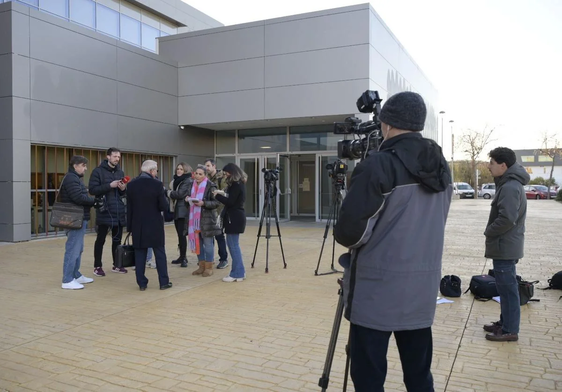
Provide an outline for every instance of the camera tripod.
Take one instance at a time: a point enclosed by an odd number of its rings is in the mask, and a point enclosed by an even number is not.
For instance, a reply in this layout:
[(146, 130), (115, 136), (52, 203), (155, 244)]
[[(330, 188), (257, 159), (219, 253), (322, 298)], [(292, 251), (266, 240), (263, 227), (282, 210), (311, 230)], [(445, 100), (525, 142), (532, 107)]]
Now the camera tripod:
[(277, 229), (277, 236), (279, 239), (284, 268), (288, 268), (285, 260), (279, 225), (279, 221), (275, 207), (275, 201), (274, 186), (273, 181), (266, 181), (266, 192), (257, 236), (257, 240), (253, 260), (251, 266), (253, 269), (255, 261), (262, 230), (264, 221), (266, 222), (266, 233), (264, 237), (266, 238), (266, 260), (265, 273), (269, 272), (268, 264), (269, 248), (269, 239), (272, 237), (271, 232), (271, 219), (273, 213)]
[[(317, 265), (315, 272), (315, 276), (325, 275), (344, 272), (338, 270), (334, 267), (335, 249), (335, 237), (333, 231), (333, 229), (337, 221), (342, 201), (342, 191), (346, 185), (342, 182), (339, 182), (333, 179), (333, 200), (328, 217), (326, 225), (319, 257)], [(323, 273), (318, 273), (319, 267), (321, 261), (324, 248), (326, 240), (331, 224), (332, 224), (332, 235), (333, 239), (332, 244), (331, 271)]]
[[(338, 279), (338, 283), (340, 287), (338, 293), (339, 297), (328, 349), (323, 371), (321, 378), (319, 380), (318, 384), (322, 389), (323, 392), (327, 390), (329, 382), (329, 377), (331, 369), (339, 332), (343, 315), (344, 308), (343, 289), (343, 283), (342, 279)], [(347, 384), (350, 365), (349, 344), (349, 338), (345, 349), (346, 353), (346, 362), (343, 387), (342, 391), (345, 392), (347, 389)]]

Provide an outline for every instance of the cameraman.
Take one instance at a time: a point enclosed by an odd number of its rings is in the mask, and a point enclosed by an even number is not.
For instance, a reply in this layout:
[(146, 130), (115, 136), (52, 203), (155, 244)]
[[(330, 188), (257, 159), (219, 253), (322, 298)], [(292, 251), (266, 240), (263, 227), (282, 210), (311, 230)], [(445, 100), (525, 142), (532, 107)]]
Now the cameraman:
[(422, 96), (412, 92), (401, 92), (390, 97), (380, 112), (381, 130), (384, 140), (378, 151), (374, 151), (354, 169), (346, 197), (343, 201), (334, 234), (338, 243), (349, 248), (351, 252), (342, 257), (341, 262), (345, 268), (344, 281), (345, 317), (350, 320), (350, 341), (351, 375), (357, 392), (383, 392), (387, 368), (387, 352), (390, 335), (394, 333), (402, 364), (405, 386), (408, 391), (434, 391), (431, 371), (432, 351), (432, 339), (431, 326), (433, 322), (440, 279), (445, 225), (452, 194), (450, 171), (440, 147), (432, 140), (421, 137), (427, 111)]
[(103, 206), (96, 211), (97, 236), (94, 247), (94, 275), (99, 276), (105, 276), (102, 266), (102, 254), (108, 231), (111, 230), (112, 240), (112, 251), (113, 265), (112, 272), (121, 273), (128, 273), (125, 268), (115, 267), (115, 251), (121, 243), (123, 228), (126, 224), (126, 210), (124, 200), (126, 196), (126, 184), (122, 181), (124, 174), (119, 165), (121, 154), (119, 149), (112, 147), (107, 150), (106, 159), (97, 167), (92, 172), (89, 182), (89, 192), (98, 199), (102, 199)]

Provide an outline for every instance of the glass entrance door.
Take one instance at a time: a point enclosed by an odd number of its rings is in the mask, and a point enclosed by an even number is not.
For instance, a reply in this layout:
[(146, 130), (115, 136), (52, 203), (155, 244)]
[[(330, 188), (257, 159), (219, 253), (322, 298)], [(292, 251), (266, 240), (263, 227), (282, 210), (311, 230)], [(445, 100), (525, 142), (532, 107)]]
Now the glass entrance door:
[(289, 172), (286, 160), (277, 155), (263, 155), (255, 157), (240, 157), (239, 161), (239, 165), (244, 172), (249, 176), (246, 185), (246, 200), (245, 207), (247, 218), (260, 218), (263, 210), (265, 193), (265, 182), (263, 169), (272, 170), (278, 167), (281, 169), (278, 175), (278, 179), (275, 183), (277, 190), (275, 198), (276, 213), (280, 220), (288, 219), (289, 215), (289, 207), (288, 198), (290, 197), (289, 180)]

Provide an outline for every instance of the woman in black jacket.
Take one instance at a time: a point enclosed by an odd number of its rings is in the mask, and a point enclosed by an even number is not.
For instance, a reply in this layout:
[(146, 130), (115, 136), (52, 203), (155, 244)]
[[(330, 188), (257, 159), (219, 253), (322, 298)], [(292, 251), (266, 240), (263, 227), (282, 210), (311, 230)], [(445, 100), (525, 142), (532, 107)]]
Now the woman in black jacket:
[(187, 240), (184, 234), (184, 227), (189, 214), (189, 212), (183, 201), (188, 194), (188, 191), (192, 182), (192, 167), (183, 161), (177, 165), (173, 181), (170, 182), (168, 194), (170, 201), (170, 211), (174, 213), (174, 222), (178, 238), (178, 245), (180, 253), (179, 258), (170, 262), (173, 264), (181, 264), (181, 267), (187, 267), (188, 260), (186, 256), (187, 246)]
[(226, 177), (227, 188), (226, 193), (223, 191), (215, 191), (215, 198), (225, 205), (222, 214), (222, 220), (228, 247), (232, 261), (232, 266), (230, 274), (222, 279), (225, 282), (232, 282), (243, 281), (245, 278), (245, 270), (242, 255), (239, 244), (239, 235), (245, 232), (246, 220), (244, 206), (246, 195), (246, 188), (245, 184), (247, 179), (246, 175), (238, 166), (233, 163), (229, 163), (223, 169), (223, 173)]
[(65, 230), (67, 238), (64, 257), (63, 272), (62, 289), (70, 289), (72, 290), (84, 288), (83, 284), (93, 282), (93, 278), (88, 278), (82, 275), (79, 271), (84, 244), (84, 237), (90, 217), (90, 210), (94, 203), (94, 198), (88, 195), (88, 191), (82, 181), (84, 174), (87, 169), (88, 160), (82, 156), (73, 156), (70, 160), (69, 168), (67, 173), (62, 182), (59, 198), (60, 202), (70, 203), (84, 207), (83, 223), (81, 229)]

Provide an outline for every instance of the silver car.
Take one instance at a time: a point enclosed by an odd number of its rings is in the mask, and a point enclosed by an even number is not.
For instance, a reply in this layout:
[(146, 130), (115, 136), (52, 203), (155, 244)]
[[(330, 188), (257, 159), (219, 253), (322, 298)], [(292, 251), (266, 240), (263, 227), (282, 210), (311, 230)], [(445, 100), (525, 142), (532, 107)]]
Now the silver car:
[(484, 198), (485, 199), (490, 199), (494, 197), (495, 195), (496, 189), (496, 185), (493, 183), (486, 183), (488, 184), (483, 184), (480, 191), (479, 192), (479, 196)]

